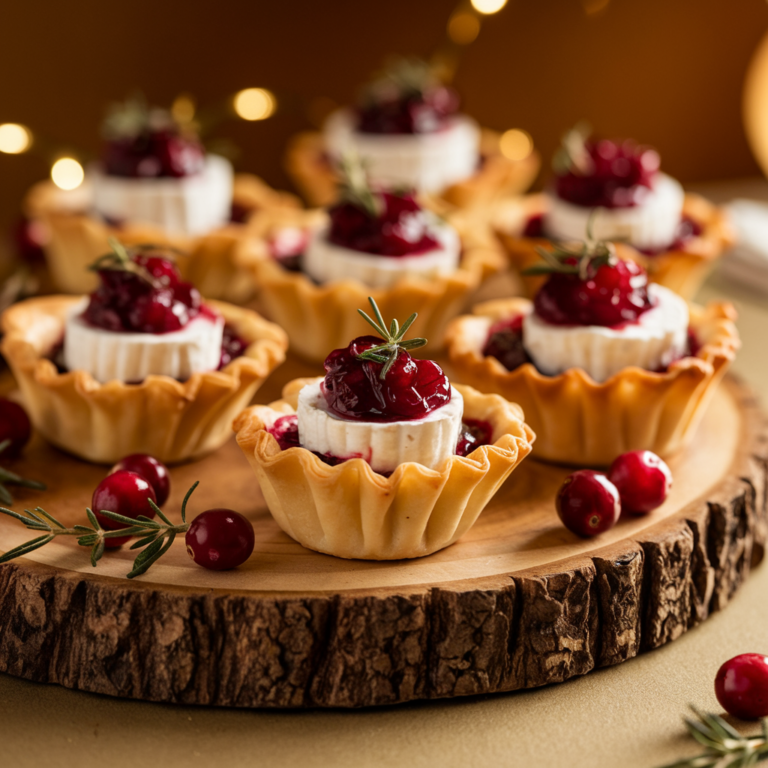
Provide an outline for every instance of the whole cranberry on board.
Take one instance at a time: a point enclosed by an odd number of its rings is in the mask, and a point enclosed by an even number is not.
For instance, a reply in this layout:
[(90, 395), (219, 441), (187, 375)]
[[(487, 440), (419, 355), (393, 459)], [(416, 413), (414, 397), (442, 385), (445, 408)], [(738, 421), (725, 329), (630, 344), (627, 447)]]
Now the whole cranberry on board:
[(667, 497), (672, 485), (672, 474), (667, 464), (653, 452), (645, 450), (624, 453), (616, 458), (609, 469), (608, 476), (619, 492), (623, 511), (633, 514), (647, 514), (661, 505)]
[(31, 437), (31, 423), (23, 407), (10, 400), (0, 398), (0, 444), (6, 441), (10, 441), (0, 455), (13, 458), (18, 456)]
[[(106, 530), (118, 530), (129, 526), (124, 523), (119, 523), (99, 513), (105, 510), (130, 518), (135, 519), (142, 515), (153, 519), (156, 513), (147, 499), (156, 503), (156, 495), (149, 481), (137, 473), (125, 470), (120, 470), (106, 476), (96, 488), (93, 494), (91, 507), (100, 525)], [(116, 548), (127, 542), (130, 537), (105, 538), (104, 543), (107, 548)]]
[(556, 497), (556, 507), (558, 515), (565, 526), (574, 533), (583, 537), (591, 537), (607, 531), (615, 525), (619, 518), (621, 509), (619, 494), (616, 488), (604, 474), (591, 470), (578, 470), (567, 477), (560, 488)]
[(132, 454), (125, 457), (112, 467), (110, 474), (123, 470), (133, 472), (141, 476), (151, 485), (155, 495), (156, 505), (161, 506), (167, 501), (170, 491), (170, 476), (167, 467), (157, 459), (147, 454)]
[(756, 653), (746, 653), (734, 657), (723, 664), (718, 671), (715, 680), (715, 691), (718, 701), (729, 714), (744, 720), (751, 720), (768, 717), (768, 656)]
[(196, 564), (211, 570), (227, 570), (239, 566), (249, 558), (254, 548), (255, 538), (252, 524), (242, 515), (230, 509), (217, 508), (208, 510), (200, 514), (190, 523), (185, 535), (186, 548), (189, 555)]

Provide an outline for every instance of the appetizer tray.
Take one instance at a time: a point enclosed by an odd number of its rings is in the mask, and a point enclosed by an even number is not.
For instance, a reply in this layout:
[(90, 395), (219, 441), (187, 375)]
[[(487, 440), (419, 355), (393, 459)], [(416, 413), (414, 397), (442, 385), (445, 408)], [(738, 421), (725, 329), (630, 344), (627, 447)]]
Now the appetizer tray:
[[(450, 548), (420, 560), (391, 562), (346, 561), (303, 549), (278, 528), (266, 509), (256, 479), (233, 439), (207, 459), (172, 468), (172, 495), (164, 510), (175, 520), (184, 493), (196, 479), (201, 483), (190, 502), (190, 517), (209, 507), (232, 507), (254, 522), (257, 544), (250, 561), (232, 572), (211, 572), (195, 566), (180, 541), (141, 578), (126, 580), (134, 554), (125, 549), (107, 553), (94, 569), (85, 550), (70, 540), (54, 542), (0, 568), (0, 670), (20, 677), (98, 693), (161, 702), (240, 707), (356, 707), (529, 688), (557, 682), (626, 660), (676, 639), (724, 606), (763, 555), (768, 527), (765, 489), (768, 470), (768, 426), (748, 389), (730, 377), (717, 391), (691, 449), (669, 461), (675, 482), (667, 502), (650, 516), (627, 519), (594, 540), (579, 539), (560, 524), (554, 509), (554, 494), (569, 470), (525, 459), (467, 534)], [(35, 438), (12, 468), (27, 477), (46, 480), (49, 490), (41, 493), (15, 488), (15, 510), (40, 505), (67, 525), (82, 522), (93, 490), (108, 469), (74, 459)], [(276, 399), (284, 381), (316, 371), (291, 360), (274, 374), (257, 397), (260, 403)], [(0, 519), (0, 550), (6, 551), (35, 535), (4, 515)]]

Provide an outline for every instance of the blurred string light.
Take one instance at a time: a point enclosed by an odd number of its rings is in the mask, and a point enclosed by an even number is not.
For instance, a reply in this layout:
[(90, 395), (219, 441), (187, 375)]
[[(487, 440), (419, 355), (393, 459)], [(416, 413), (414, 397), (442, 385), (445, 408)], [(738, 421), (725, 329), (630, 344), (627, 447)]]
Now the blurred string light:
[(471, 0), (472, 7), (478, 12), (485, 15), (491, 15), (496, 13), (502, 9), (506, 4), (508, 0)]
[(187, 94), (181, 94), (174, 99), (170, 110), (173, 117), (178, 123), (183, 124), (191, 123), (194, 119), (196, 111), (196, 104), (193, 98)]
[(464, 10), (458, 10), (451, 15), (448, 23), (447, 32), (449, 39), (454, 43), (461, 46), (467, 45), (473, 42), (477, 37), (480, 31), (481, 23), (476, 14), (470, 11)]
[(533, 151), (534, 146), (532, 138), (529, 133), (521, 129), (509, 129), (502, 134), (500, 138), (499, 147), (503, 156), (510, 160), (517, 161), (523, 160), (530, 156)]
[(238, 117), (248, 121), (257, 121), (266, 119), (273, 115), (277, 106), (277, 102), (273, 93), (266, 89), (262, 88), (250, 88), (239, 91), (234, 97), (233, 102), (233, 107)]
[(21, 124), (11, 123), (0, 124), (0, 152), (11, 154), (20, 154), (26, 152), (30, 147), (32, 143), (32, 135), (30, 130)]
[(63, 190), (72, 190), (77, 188), (83, 183), (85, 176), (83, 166), (75, 159), (71, 157), (62, 157), (55, 161), (51, 169), (51, 178), (56, 185)]

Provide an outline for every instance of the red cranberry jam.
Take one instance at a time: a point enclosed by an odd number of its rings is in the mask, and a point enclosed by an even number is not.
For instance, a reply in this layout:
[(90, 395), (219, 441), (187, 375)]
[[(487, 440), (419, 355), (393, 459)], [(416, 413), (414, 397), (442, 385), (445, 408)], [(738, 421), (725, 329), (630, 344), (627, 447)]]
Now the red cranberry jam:
[(425, 417), (434, 410), (447, 404), (451, 398), (451, 389), (449, 381), (437, 363), (427, 360), (414, 360), (406, 350), (400, 350), (394, 363), (383, 379), (380, 375), (384, 364), (357, 358), (360, 353), (385, 342), (377, 336), (365, 336), (354, 339), (347, 348), (336, 349), (328, 355), (324, 364), (326, 375), (323, 386), (323, 392), (330, 411), (344, 419), (353, 420), (387, 422), (415, 420)]
[(460, 456), (467, 456), (478, 447), (492, 443), (493, 427), (489, 422), (483, 420), (469, 419), (464, 418), (461, 430), (455, 453)]
[(283, 268), (289, 271), (301, 271), (302, 265), (302, 258), (307, 246), (309, 235), (305, 230), (297, 227), (287, 227), (278, 231), (269, 238), (268, 245), (269, 253)]
[[(579, 274), (552, 273), (534, 298), (534, 311), (542, 320), (553, 325), (574, 325), (616, 327), (637, 322), (641, 315), (654, 306), (647, 290), (648, 280), (644, 269), (632, 261), (618, 259), (611, 263), (603, 264), (596, 269), (588, 266), (586, 279), (582, 280)], [(577, 263), (575, 258), (564, 263)]]
[(237, 331), (231, 325), (225, 325), (223, 330), (221, 354), (219, 368), (220, 371), (233, 360), (243, 355), (248, 346), (248, 342), (238, 335)]
[(92, 295), (83, 315), (86, 321), (95, 327), (118, 332), (135, 332), (159, 334), (177, 331), (204, 311), (200, 294), (190, 283), (181, 281), (179, 273), (174, 263), (161, 255), (147, 252), (129, 255), (131, 264), (117, 265), (98, 269), (100, 285)]
[(329, 210), (331, 223), (328, 238), (330, 242), (352, 250), (391, 257), (398, 257), (422, 254), (440, 247), (439, 243), (432, 234), (424, 211), (412, 194), (397, 194), (390, 192), (383, 192), (377, 195), (381, 211), (375, 216), (361, 206), (351, 201), (341, 202)]
[(202, 171), (205, 161), (205, 150), (197, 138), (193, 136), (183, 135), (173, 126), (158, 130), (146, 128), (134, 135), (115, 138), (107, 141), (104, 148), (102, 160), (107, 175), (131, 178), (179, 178), (193, 175)]
[(511, 371), (526, 363), (532, 362), (523, 345), (523, 337), (522, 333), (523, 319), (522, 314), (513, 317), (500, 320), (491, 325), (485, 345), (482, 351), (482, 355), (495, 357), (506, 369)]
[(555, 193), (562, 199), (583, 207), (625, 208), (641, 204), (653, 186), (660, 164), (660, 158), (656, 151), (646, 147), (641, 147), (631, 141), (589, 140), (584, 141), (584, 160), (587, 167), (582, 169), (571, 166), (570, 170), (556, 176), (554, 182)]
[[(292, 414), (278, 418), (272, 426), (266, 430), (275, 437), (281, 450), (285, 450), (295, 447), (302, 447), (299, 440), (298, 417)], [(358, 455), (341, 458), (330, 454), (322, 454), (313, 452), (322, 462), (330, 466), (335, 466), (348, 460), (354, 458), (362, 458)]]

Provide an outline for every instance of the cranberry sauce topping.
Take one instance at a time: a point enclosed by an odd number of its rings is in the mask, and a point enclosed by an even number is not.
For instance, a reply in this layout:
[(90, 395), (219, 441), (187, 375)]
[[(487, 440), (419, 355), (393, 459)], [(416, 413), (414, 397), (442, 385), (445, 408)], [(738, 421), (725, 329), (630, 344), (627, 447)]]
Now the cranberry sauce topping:
[(179, 273), (174, 263), (160, 254), (144, 253), (130, 254), (128, 263), (114, 261), (114, 266), (98, 268), (100, 285), (90, 297), (90, 301), (84, 313), (85, 320), (95, 327), (118, 332), (125, 331), (160, 334), (179, 330), (203, 311), (202, 300), (199, 291), (189, 283), (181, 281)]
[(425, 417), (432, 411), (448, 403), (452, 397), (450, 383), (440, 367), (435, 362), (427, 360), (414, 360), (406, 350), (400, 350), (395, 361), (383, 380), (380, 375), (384, 364), (368, 360), (360, 360), (356, 355), (384, 342), (380, 337), (362, 336), (352, 341), (348, 347), (335, 350), (326, 358), (324, 365), (326, 372), (323, 391), (330, 411), (344, 419), (385, 422), (415, 420)]
[(287, 227), (279, 230), (269, 238), (268, 245), (270, 255), (285, 269), (291, 271), (302, 271), (302, 257), (306, 249), (309, 237), (306, 231), (298, 227)]
[(611, 263), (603, 264), (596, 269), (592, 266), (588, 266), (586, 279), (582, 279), (579, 274), (552, 273), (534, 298), (534, 308), (537, 315), (546, 322), (555, 325), (588, 325), (614, 327), (636, 322), (642, 314), (654, 307), (647, 290), (648, 279), (643, 268), (631, 261), (618, 259)]
[(402, 59), (397, 61), (367, 85), (362, 94), (357, 111), (358, 122), (357, 130), (364, 133), (383, 134), (417, 134), (434, 132), (444, 127), (448, 118), (458, 110), (459, 101), (457, 93), (439, 82), (426, 62)]
[(248, 342), (238, 335), (237, 331), (231, 325), (225, 325), (223, 332), (221, 354), (219, 368), (221, 370), (233, 360), (238, 357), (242, 356), (248, 346)]
[[(625, 208), (634, 206), (642, 202), (652, 187), (660, 164), (659, 154), (654, 150), (639, 146), (632, 141), (588, 140), (578, 147), (579, 159), (573, 158), (569, 165), (554, 178), (554, 189), (560, 198), (576, 205), (587, 207)], [(566, 146), (566, 151), (570, 154), (574, 149)]]
[(103, 131), (105, 139), (102, 160), (106, 174), (130, 178), (179, 178), (199, 173), (203, 168), (205, 161), (205, 151), (198, 137), (187, 128), (182, 128), (167, 110), (150, 108), (141, 99), (134, 99), (113, 106), (104, 122)]
[(398, 257), (422, 254), (440, 247), (431, 232), (429, 219), (412, 194), (399, 195), (391, 192), (384, 192), (377, 195), (380, 202), (380, 212), (375, 216), (357, 203), (350, 201), (341, 202), (329, 210), (331, 223), (328, 239), (334, 244), (357, 251), (391, 257)]
[(492, 443), (493, 427), (489, 422), (483, 420), (471, 419), (464, 419), (455, 453), (460, 456), (466, 456), (479, 447), (483, 445), (488, 445)]
[[(299, 441), (298, 418), (296, 415), (291, 414), (278, 418), (272, 426), (266, 430), (274, 436), (278, 443), (281, 450), (285, 450), (295, 447), (302, 447)], [(354, 458), (361, 458), (360, 454), (346, 457), (338, 457), (331, 454), (322, 454), (312, 451), (324, 463), (330, 466), (335, 466), (348, 460)]]
[(522, 329), (523, 323), (523, 315), (519, 315), (498, 321), (491, 325), (485, 346), (482, 351), (482, 355), (495, 357), (506, 369), (511, 371), (526, 363), (532, 362), (523, 345)]

